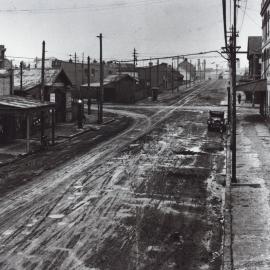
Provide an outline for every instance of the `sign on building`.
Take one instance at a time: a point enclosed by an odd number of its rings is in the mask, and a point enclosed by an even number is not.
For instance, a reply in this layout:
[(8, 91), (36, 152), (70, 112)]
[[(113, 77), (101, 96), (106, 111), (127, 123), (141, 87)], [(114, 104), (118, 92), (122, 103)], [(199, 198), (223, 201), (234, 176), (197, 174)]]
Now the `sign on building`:
[(55, 103), (55, 93), (50, 93), (50, 102)]

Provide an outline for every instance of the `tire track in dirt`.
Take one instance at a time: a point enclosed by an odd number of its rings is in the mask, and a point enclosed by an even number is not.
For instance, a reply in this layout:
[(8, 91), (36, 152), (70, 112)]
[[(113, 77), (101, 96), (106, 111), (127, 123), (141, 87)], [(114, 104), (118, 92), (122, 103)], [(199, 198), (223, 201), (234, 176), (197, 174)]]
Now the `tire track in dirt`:
[[(119, 135), (95, 150), (95, 154), (100, 149), (102, 154), (97, 157), (89, 159), (89, 154), (84, 156), (77, 162), (77, 166), (82, 165), (83, 163), (83, 170), (81, 166), (80, 168), (81, 172), (75, 169), (70, 171), (66, 174), (65, 180), (68, 180), (62, 185), (63, 181), (60, 181), (60, 184), (54, 186), (54, 191), (53, 195), (49, 196), (48, 195), (52, 188), (46, 186), (50, 180), (46, 183), (42, 183), (37, 187), (40, 189), (40, 193), (44, 192), (44, 196), (40, 197), (40, 194), (35, 198), (40, 200), (38, 204), (31, 205), (33, 201), (26, 203), (25, 208), (26, 210), (30, 205), (31, 207), (28, 213), (39, 211), (43, 208), (42, 203), (46, 200), (51, 197), (55, 203), (47, 214), (47, 216), (51, 213), (56, 206), (66, 194), (70, 187), (76, 183), (81, 178), (83, 178), (84, 172), (86, 170), (94, 170), (100, 167), (104, 157), (108, 160), (115, 155), (115, 153), (111, 154), (110, 152), (113, 151), (117, 152), (119, 149), (123, 149), (126, 145), (134, 140), (129, 138), (129, 135), (133, 133), (135, 126), (136, 129), (144, 127), (147, 122), (147, 129), (137, 132), (137, 136), (141, 136), (147, 133), (170, 115), (171, 115), (176, 108), (172, 107), (171, 110), (164, 110), (155, 114), (153, 118), (151, 118), (151, 122), (143, 116), (133, 125), (133, 127)], [(182, 106), (183, 106), (193, 98), (197, 94), (192, 92), (189, 96), (182, 101), (177, 103)], [(16, 222), (13, 217), (19, 212), (15, 212), (12, 219), (8, 220), (7, 225), (11, 223), (11, 221)], [(53, 196), (57, 194), (60, 190), (64, 190), (59, 197), (59, 193), (55, 199)], [(116, 144), (120, 141), (121, 144), (116, 147), (109, 147), (113, 144)], [(117, 200), (117, 193), (112, 199), (111, 197), (109, 201), (113, 201)], [(2, 220), (6, 218), (3, 211), (1, 217)], [(89, 167), (90, 164), (98, 164), (93, 168)], [(73, 178), (77, 178), (73, 181), (67, 181)], [(64, 167), (66, 171), (71, 167)], [(24, 212), (18, 219), (22, 218)], [(19, 210), (23, 213), (23, 208)], [(23, 240), (27, 242), (27, 237)], [(136, 114), (136, 119), (138, 118), (138, 114)], [(105, 208), (106, 213), (109, 212)], [(104, 227), (104, 231), (108, 230)], [(4, 222), (1, 227), (4, 227)], [(144, 119), (143, 123), (140, 121)], [(39, 228), (40, 224), (36, 227)], [(7, 240), (11, 240), (10, 238)], [(84, 163), (88, 164), (86, 165)]]

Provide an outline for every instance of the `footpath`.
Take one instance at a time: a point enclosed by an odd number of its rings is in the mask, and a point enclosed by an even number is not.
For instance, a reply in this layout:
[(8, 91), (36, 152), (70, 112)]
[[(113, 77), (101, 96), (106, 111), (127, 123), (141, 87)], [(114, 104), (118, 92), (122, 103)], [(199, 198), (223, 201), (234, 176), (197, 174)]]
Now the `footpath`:
[(245, 105), (237, 108), (237, 184), (230, 184), (229, 176), (227, 182), (227, 187), (225, 211), (225, 232), (224, 269), (247, 270), (270, 270), (270, 208), (269, 204), (270, 182), (270, 134), (269, 127), (259, 114), (259, 109), (250, 107)]

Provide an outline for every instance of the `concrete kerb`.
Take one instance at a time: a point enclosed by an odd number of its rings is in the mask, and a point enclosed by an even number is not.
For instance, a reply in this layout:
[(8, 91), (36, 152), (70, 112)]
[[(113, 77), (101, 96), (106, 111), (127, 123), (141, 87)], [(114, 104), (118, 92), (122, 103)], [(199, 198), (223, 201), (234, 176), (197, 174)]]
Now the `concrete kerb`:
[(233, 257), (232, 242), (233, 244), (232, 219), (231, 188), (231, 158), (230, 141), (230, 137), (229, 130), (227, 134), (226, 149), (226, 184), (225, 191), (224, 206), (223, 210), (224, 220), (224, 228), (223, 249), (223, 259), (222, 270), (232, 270), (234, 269), (233, 262)]

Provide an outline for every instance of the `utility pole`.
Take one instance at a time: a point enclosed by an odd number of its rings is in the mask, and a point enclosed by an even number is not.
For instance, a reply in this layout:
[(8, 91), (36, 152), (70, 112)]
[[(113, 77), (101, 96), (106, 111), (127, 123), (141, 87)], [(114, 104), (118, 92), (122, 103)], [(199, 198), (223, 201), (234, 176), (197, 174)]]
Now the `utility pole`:
[(165, 85), (167, 91), (168, 88), (168, 69), (169, 67), (167, 62), (166, 64), (166, 80)]
[(88, 91), (88, 103), (87, 101), (88, 108), (88, 115), (92, 114), (91, 113), (91, 94), (90, 89), (91, 91), (90, 86), (90, 58), (88, 55), (87, 62), (87, 75)]
[(44, 85), (45, 69), (45, 41), (43, 41), (42, 44), (42, 61), (41, 76), (41, 94), (40, 92), (41, 97), (40, 97), (42, 102), (44, 102)]
[(81, 64), (82, 72), (82, 83), (80, 84), (84, 84), (84, 53), (82, 53), (82, 66)]
[(134, 65), (133, 69), (134, 67), (133, 72), (133, 89), (134, 97), (134, 101), (135, 103), (135, 99), (136, 85), (136, 77), (135, 79), (136, 73), (136, 69), (137, 57), (137, 53), (135, 48), (134, 47), (133, 56), (133, 65)]
[(20, 65), (20, 89), (22, 92), (23, 88), (23, 63), (21, 60)]
[[(44, 102), (44, 92), (45, 80), (44, 82), (45, 76), (45, 41), (43, 41), (42, 44), (42, 61), (41, 78), (41, 102)], [(40, 138), (41, 144), (43, 143), (44, 139), (44, 120), (44, 113), (45, 112), (41, 111), (40, 116), (40, 125), (41, 127), (40, 132), (41, 130)]]
[(200, 59), (198, 59), (198, 71), (199, 81), (201, 81), (201, 72), (200, 63)]
[(98, 122), (99, 124), (103, 123), (103, 97), (104, 87), (103, 83), (104, 79), (103, 68), (103, 48), (102, 43), (103, 37), (101, 32), (100, 35), (96, 37), (98, 37), (100, 41), (100, 83), (99, 100), (99, 107)]
[(149, 76), (150, 84), (150, 94), (152, 90), (152, 62), (150, 58), (149, 67), (149, 72), (150, 72)]
[[(177, 72), (179, 75), (179, 55), (177, 58)], [(179, 83), (178, 81), (177, 90), (179, 93)]]
[(230, 49), (231, 56), (232, 76), (232, 87), (233, 97), (232, 122), (232, 166), (232, 182), (235, 183), (237, 182), (236, 175), (236, 46), (237, 40), (236, 35), (237, 37), (237, 31), (236, 27), (237, 27), (236, 23), (237, 23), (236, 17), (237, 9), (237, 0), (234, 0), (234, 20), (232, 33), (232, 37)]
[(75, 51), (75, 59), (73, 60), (75, 60), (74, 64), (75, 78), (75, 84), (76, 90), (78, 90), (77, 83), (77, 55)]
[(13, 95), (14, 93), (14, 73), (13, 62), (11, 59), (10, 77), (10, 94)]
[(173, 58), (172, 60), (171, 73), (171, 82), (172, 86), (171, 84), (172, 88), (172, 92), (173, 94), (174, 86), (174, 80), (173, 67)]
[(190, 60), (190, 74), (189, 87), (191, 87), (192, 73), (192, 60)]
[(187, 75), (188, 63), (188, 59), (185, 59), (185, 63), (186, 77), (186, 89), (187, 87)]
[(157, 75), (156, 73), (157, 79), (157, 87), (159, 88), (160, 83), (159, 82), (159, 58), (157, 61)]

